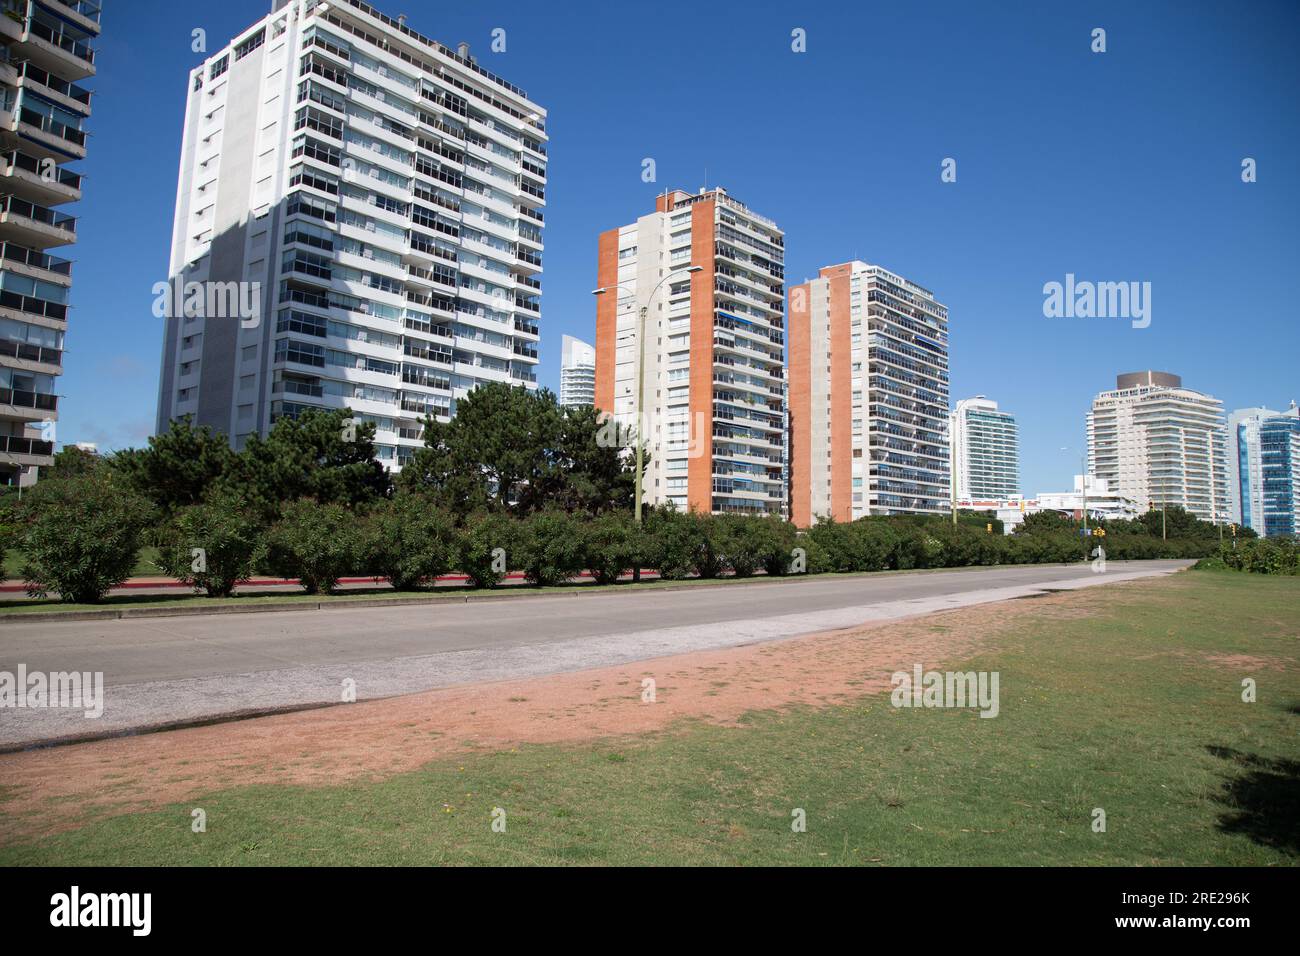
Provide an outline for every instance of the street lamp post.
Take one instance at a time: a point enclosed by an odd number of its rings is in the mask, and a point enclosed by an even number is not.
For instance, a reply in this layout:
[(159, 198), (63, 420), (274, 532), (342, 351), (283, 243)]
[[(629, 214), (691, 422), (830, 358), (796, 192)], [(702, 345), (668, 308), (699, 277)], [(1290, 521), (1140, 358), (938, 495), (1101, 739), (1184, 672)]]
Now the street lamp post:
[[(642, 490), (644, 463), (643, 420), (644, 392), (645, 324), (649, 305), (660, 287), (674, 275), (689, 274), (702, 271), (702, 266), (690, 266), (668, 272), (651, 290), (644, 303), (639, 305), (637, 334), (638, 344), (638, 374), (636, 413), (637, 428), (636, 443), (635, 502), (635, 521), (639, 526), (642, 522)], [(628, 283), (617, 283), (612, 287), (600, 287), (592, 291), (594, 295), (602, 295), (611, 288), (618, 288)], [(636, 574), (639, 580), (639, 567)]]

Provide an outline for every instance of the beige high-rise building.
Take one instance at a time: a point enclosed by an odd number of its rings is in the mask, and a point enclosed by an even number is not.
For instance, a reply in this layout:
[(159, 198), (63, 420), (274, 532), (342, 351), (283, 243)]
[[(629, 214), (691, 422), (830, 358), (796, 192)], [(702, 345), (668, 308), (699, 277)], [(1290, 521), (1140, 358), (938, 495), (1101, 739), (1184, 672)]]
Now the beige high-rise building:
[[(760, 514), (781, 512), (784, 500), (783, 461), (784, 395), (784, 238), (778, 226), (716, 187), (693, 195), (677, 189), (658, 197), (655, 210), (631, 224), (602, 233), (599, 239), (596, 338), (596, 406), (631, 427), (637, 423), (638, 390), (643, 391), (642, 421), (649, 458), (643, 499), (649, 504), (669, 502), (684, 510)], [(646, 340), (643, 348), (639, 337), (643, 314)]]
[(1229, 508), (1227, 488), (1226, 435), (1222, 402), (1212, 396), (1184, 387), (1179, 376), (1164, 372), (1144, 371), (1118, 375), (1115, 389), (1100, 393), (1094, 400), (1087, 422), (1090, 473), (1107, 481), (1115, 493), (1138, 502), (1141, 507), (1181, 506), (1204, 521), (1226, 522)]
[(949, 413), (948, 312), (929, 290), (880, 266), (854, 261), (823, 268), (817, 278), (791, 289), (789, 354), (790, 474), (790, 517), (804, 527), (825, 516), (844, 522), (868, 515), (905, 513), (948, 514), (952, 497), (947, 430)]

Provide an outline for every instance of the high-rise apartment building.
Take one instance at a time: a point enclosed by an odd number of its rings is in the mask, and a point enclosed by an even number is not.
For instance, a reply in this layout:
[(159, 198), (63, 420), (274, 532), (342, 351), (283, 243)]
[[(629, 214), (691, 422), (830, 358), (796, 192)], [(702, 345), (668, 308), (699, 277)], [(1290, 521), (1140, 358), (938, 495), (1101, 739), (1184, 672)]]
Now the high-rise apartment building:
[(65, 167), (86, 157), (86, 122), (91, 112), (91, 92), (81, 83), (96, 73), (92, 43), (100, 34), (100, 4), (89, 0), (3, 0), (0, 4), (0, 228), (0, 484), (27, 484), (35, 480), (39, 467), (52, 463), (52, 431), (58, 415), (57, 378), (62, 373), (64, 340), (69, 318), (72, 261), (49, 252), (76, 241), (76, 219), (55, 208), (82, 198), (82, 176)]
[(1095, 398), (1087, 419), (1089, 473), (1106, 480), (1117, 494), (1134, 500), (1144, 507), (1181, 506), (1202, 520), (1219, 522), (1228, 521), (1226, 438), (1222, 401), (1183, 386), (1179, 376), (1163, 372), (1145, 371), (1118, 375), (1115, 389), (1103, 392)]
[(595, 349), (591, 344), (568, 335), (562, 335), (562, 350), (559, 401), (561, 405), (570, 406), (595, 405)]
[(1227, 416), (1226, 448), (1228, 507), (1228, 520), (1263, 534), (1263, 506), (1262, 463), (1260, 457), (1259, 428), (1263, 420), (1282, 413), (1263, 406), (1234, 410)]
[(705, 512), (780, 513), (783, 501), (784, 238), (778, 226), (716, 187), (693, 195), (677, 189), (658, 197), (655, 211), (599, 237), (596, 351), (596, 405), (630, 427), (637, 423), (638, 393), (644, 394), (641, 431), (649, 453), (643, 500)]
[[(482, 68), (464, 45), (452, 50), (358, 0), (280, 0), (273, 12), (216, 53), (190, 75), (171, 259), (172, 286), (207, 296), (207, 308), (191, 309), (180, 293), (166, 320), (157, 428), (186, 413), (230, 436), (234, 445), (307, 407), (352, 408), (355, 420), (375, 423), (378, 456), (398, 468), (421, 443), (423, 416), (450, 417), (458, 399), (482, 382), (500, 382), (535, 387), (546, 160), (545, 112), (521, 89)], [(211, 307), (235, 300), (256, 310)]]
[(1300, 527), (1300, 410), (1293, 401), (1286, 413), (1260, 407), (1235, 410), (1228, 416), (1229, 520), (1250, 528), (1260, 535), (1294, 535)]
[(1300, 532), (1300, 411), (1293, 401), (1287, 413), (1267, 418), (1261, 423), (1259, 437), (1263, 493), (1263, 535), (1268, 536), (1297, 536)]
[(947, 434), (949, 392), (947, 310), (928, 290), (881, 267), (856, 261), (822, 268), (818, 278), (791, 288), (789, 362), (790, 450), (790, 514), (803, 527), (824, 515), (844, 522), (870, 514), (948, 513), (952, 501)]
[(958, 401), (950, 418), (950, 433), (957, 498), (1000, 499), (1011, 498), (1019, 493), (1019, 470), (1018, 427), (1013, 414), (999, 410), (998, 403), (983, 396)]

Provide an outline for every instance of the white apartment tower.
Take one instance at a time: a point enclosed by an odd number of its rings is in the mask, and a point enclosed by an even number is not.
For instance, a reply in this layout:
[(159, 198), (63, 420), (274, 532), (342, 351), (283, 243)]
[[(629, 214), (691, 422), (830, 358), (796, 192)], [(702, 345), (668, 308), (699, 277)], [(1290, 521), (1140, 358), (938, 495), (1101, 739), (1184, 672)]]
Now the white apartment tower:
[[(170, 268), (173, 287), (206, 292), (206, 307), (191, 308), (179, 293), (166, 321), (157, 428), (186, 413), (230, 437), (234, 445), (307, 408), (351, 408), (357, 421), (374, 422), (379, 458), (396, 469), (421, 445), (423, 416), (450, 417), (458, 399), (484, 381), (535, 387), (546, 162), (545, 113), (522, 90), (479, 66), (464, 44), (454, 51), (358, 0), (278, 0), (273, 12), (213, 55), (190, 76)], [(238, 300), (257, 309), (211, 308)]]
[(77, 219), (56, 208), (82, 198), (82, 177), (67, 166), (85, 159), (92, 94), (82, 83), (96, 73), (93, 42), (100, 34), (100, 3), (89, 0), (4, 0), (0, 5), (0, 485), (26, 485), (35, 481), (40, 467), (53, 463), (53, 428), (58, 416), (57, 381), (63, 370), (64, 338), (68, 326), (73, 261), (51, 253), (77, 241)]
[(781, 513), (783, 505), (784, 239), (779, 227), (717, 187), (692, 194), (677, 190), (658, 196), (655, 212), (599, 236), (596, 353), (596, 406), (631, 427), (637, 423), (638, 392), (643, 395), (642, 419), (649, 456), (644, 499), (649, 504), (669, 502), (683, 510), (752, 514)]
[(958, 499), (1007, 499), (1019, 494), (1018, 426), (1012, 414), (999, 410), (998, 403), (983, 396), (958, 401), (950, 417), (950, 434)]
[(559, 401), (561, 405), (570, 406), (595, 405), (595, 349), (591, 344), (568, 335), (563, 334)]
[(949, 393), (947, 309), (928, 290), (881, 267), (855, 260), (821, 269), (818, 278), (791, 288), (789, 359), (790, 463), (790, 516), (797, 525), (806, 526), (825, 516), (844, 522), (868, 515), (904, 513), (947, 514), (951, 499), (948, 439)]
[(1166, 372), (1145, 371), (1118, 375), (1116, 389), (1099, 393), (1087, 418), (1089, 473), (1106, 480), (1117, 494), (1137, 501), (1141, 507), (1181, 506), (1202, 520), (1220, 522), (1228, 521), (1226, 441), (1222, 401), (1182, 386), (1181, 377)]

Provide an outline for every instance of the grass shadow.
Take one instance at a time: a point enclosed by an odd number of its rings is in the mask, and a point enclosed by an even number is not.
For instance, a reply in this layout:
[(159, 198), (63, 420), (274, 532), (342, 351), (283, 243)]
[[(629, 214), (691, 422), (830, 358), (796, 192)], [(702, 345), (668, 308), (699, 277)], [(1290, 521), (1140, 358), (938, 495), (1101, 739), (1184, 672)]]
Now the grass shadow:
[(1257, 843), (1291, 855), (1300, 855), (1300, 761), (1268, 758), (1246, 753), (1231, 748), (1209, 745), (1206, 749), (1211, 755), (1233, 762), (1237, 775), (1226, 781), (1216, 801), (1228, 809), (1219, 816), (1218, 827), (1222, 832), (1244, 835)]

